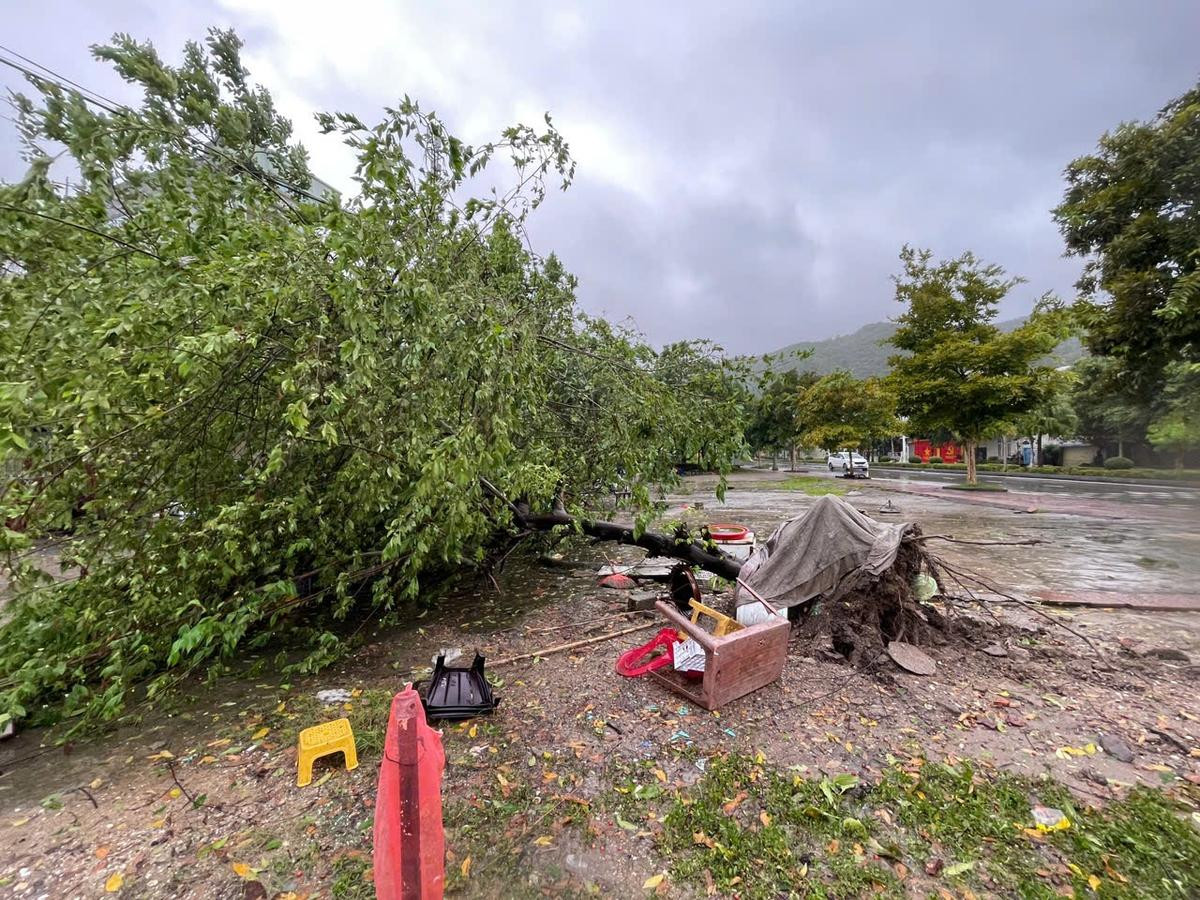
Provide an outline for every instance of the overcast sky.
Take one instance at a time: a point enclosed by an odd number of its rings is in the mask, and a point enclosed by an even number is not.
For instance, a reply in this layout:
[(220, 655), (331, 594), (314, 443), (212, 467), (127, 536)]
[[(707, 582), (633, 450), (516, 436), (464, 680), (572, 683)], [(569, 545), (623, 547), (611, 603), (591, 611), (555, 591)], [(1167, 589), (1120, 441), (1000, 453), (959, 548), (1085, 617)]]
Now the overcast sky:
[[(557, 253), (580, 278), (580, 300), (587, 311), (633, 320), (654, 342), (709, 336), (735, 352), (765, 352), (791, 342), (828, 337), (898, 313), (888, 278), (906, 241), (952, 256), (967, 248), (1031, 280), (1008, 299), (1004, 316), (1024, 313), (1045, 289), (1070, 297), (1079, 262), (1062, 258), (1062, 242), (1048, 212), (1062, 196), (1062, 168), (1123, 119), (1146, 118), (1200, 78), (1200, 3), (1195, 0), (1129, 2), (881, 3), (517, 3), (287, 2), (256, 0), (65, 2), (5, 3), (0, 43), (110, 96), (127, 97), (113, 75), (88, 57), (87, 47), (119, 30), (153, 41), (165, 58), (176, 60), (184, 39), (202, 37), (207, 25), (233, 26), (247, 43), (243, 56), (255, 79), (269, 88), (311, 153), (315, 173), (346, 189), (352, 161), (333, 139), (315, 134), (314, 110), (349, 110), (368, 121), (406, 92), (437, 113), (468, 142), (481, 142), (516, 120), (535, 124), (549, 110), (578, 160), (577, 182), (566, 194), (552, 194), (529, 226), (536, 250)], [(23, 172), (9, 121), (0, 121), (0, 177), (10, 180)], [(20, 88), (20, 77), (5, 69), (0, 84)]]

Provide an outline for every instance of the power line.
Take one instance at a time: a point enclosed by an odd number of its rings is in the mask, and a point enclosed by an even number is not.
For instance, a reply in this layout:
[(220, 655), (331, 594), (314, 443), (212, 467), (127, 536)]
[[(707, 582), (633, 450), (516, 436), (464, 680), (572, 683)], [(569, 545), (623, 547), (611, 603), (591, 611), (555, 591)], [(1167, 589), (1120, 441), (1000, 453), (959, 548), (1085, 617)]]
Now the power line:
[[(11, 49), (0, 43), (0, 50), (47, 74), (42, 74), (12, 60), (0, 56), (0, 62), (30, 78), (54, 84), (62, 90), (76, 94), (85, 101), (111, 114), (117, 114), (129, 108), (98, 92), (79, 84), (54, 70)], [(238, 159), (209, 140), (200, 141), (183, 129), (170, 129), (171, 133), (205, 153), (215, 155), (224, 159), (253, 177), (274, 187), (280, 187), (318, 203), (323, 202), (323, 198), (313, 195), (304, 189), (270, 173), (261, 171)]]
[(72, 80), (42, 64), (0, 43), (0, 50), (13, 56), (45, 72), (49, 77), (39, 75), (0, 57), (0, 61), (26, 74), (39, 79), (54, 81), (60, 87), (65, 88), (69, 85), (82, 95), (89, 95), (97, 105), (110, 104), (114, 107), (107, 111), (114, 112), (121, 106), (117, 102)]

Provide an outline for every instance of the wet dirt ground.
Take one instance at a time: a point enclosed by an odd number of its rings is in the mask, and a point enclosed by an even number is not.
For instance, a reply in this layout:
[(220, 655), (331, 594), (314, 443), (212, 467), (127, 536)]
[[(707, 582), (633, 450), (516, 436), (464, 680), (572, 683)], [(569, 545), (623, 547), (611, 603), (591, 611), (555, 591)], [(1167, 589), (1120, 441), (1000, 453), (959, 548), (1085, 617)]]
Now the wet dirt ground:
[[(1009, 602), (963, 607), (967, 623), (998, 617), (1008, 629), (999, 658), (968, 644), (931, 650), (939, 668), (929, 678), (906, 674), (888, 663), (854, 671), (823, 646), (796, 644), (781, 680), (712, 714), (643, 679), (623, 679), (612, 670), (617, 654), (654, 634), (652, 617), (612, 618), (625, 609), (626, 595), (597, 587), (592, 574), (603, 561), (640, 559), (635, 548), (584, 546), (565, 549), (566, 566), (548, 567), (514, 557), (494, 589), (487, 580), (458, 591), (407, 628), (363, 632), (364, 645), (341, 663), (310, 679), (285, 684), (269, 670), (190, 689), (170, 706), (140, 709), (143, 718), (95, 741), (58, 747), (33, 731), (0, 744), (0, 892), (19, 897), (102, 896), (162, 897), (371, 896), (371, 821), (387, 697), (424, 671), (440, 647), (478, 649), (493, 661), (643, 624), (647, 631), (507, 665), (490, 665), (502, 703), (490, 718), (444, 727), (448, 892), (466, 896), (642, 896), (644, 880), (665, 870), (655, 846), (656, 814), (635, 802), (639, 793), (694, 783), (713, 754), (739, 749), (804, 775), (854, 773), (870, 779), (890, 757), (972, 758), (989, 767), (1058, 777), (1087, 802), (1101, 803), (1140, 782), (1170, 790), (1200, 777), (1200, 614), (1089, 610), (1029, 610)], [(937, 544), (938, 554), (1024, 600), (1040, 590), (1200, 591), (1200, 511), (1183, 497), (1163, 500), (1161, 516), (1112, 498), (961, 497), (920, 484), (881, 479), (852, 483), (845, 498), (872, 515), (889, 501), (927, 533), (981, 540), (1044, 539), (1040, 546)], [(674, 500), (680, 515), (746, 523), (764, 536), (815, 498), (784, 486), (788, 473), (744, 472), (734, 476), (724, 506), (715, 501), (713, 479), (689, 479)], [(360, 767), (351, 772), (326, 764), (311, 787), (295, 788), (295, 736), (298, 728), (348, 714), (358, 730)], [(359, 692), (345, 707), (322, 708), (313, 694), (331, 686)], [(1127, 763), (1099, 749), (1101, 735), (1120, 737), (1133, 754)], [(1049, 615), (1089, 638), (1095, 648), (1045, 618)]]

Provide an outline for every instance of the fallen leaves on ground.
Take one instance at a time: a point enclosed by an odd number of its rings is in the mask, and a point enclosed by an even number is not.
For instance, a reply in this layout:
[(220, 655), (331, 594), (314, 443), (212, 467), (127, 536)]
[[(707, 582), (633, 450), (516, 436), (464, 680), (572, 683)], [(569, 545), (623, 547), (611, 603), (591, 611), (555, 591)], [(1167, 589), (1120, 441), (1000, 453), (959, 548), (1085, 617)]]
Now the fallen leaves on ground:
[(749, 796), (746, 791), (740, 791), (735, 797), (724, 804), (722, 808), (723, 813), (728, 816), (732, 815), (736, 810)]

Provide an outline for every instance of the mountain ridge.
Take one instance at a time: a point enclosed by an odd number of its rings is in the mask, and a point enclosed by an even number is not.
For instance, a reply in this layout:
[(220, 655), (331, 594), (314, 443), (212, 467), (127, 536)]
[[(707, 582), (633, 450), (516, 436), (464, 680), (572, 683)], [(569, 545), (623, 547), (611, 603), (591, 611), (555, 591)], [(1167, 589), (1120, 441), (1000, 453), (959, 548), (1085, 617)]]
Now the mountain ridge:
[[(884, 342), (893, 335), (897, 326), (892, 321), (869, 323), (850, 333), (816, 341), (797, 342), (773, 351), (770, 355), (778, 358), (775, 366), (780, 370), (812, 371), (819, 375), (825, 375), (837, 370), (847, 370), (857, 378), (886, 375), (889, 370), (887, 359), (898, 351)], [(1057, 365), (1070, 365), (1086, 354), (1077, 337), (1072, 337), (1058, 346), (1049, 358)], [(997, 327), (1006, 332), (1013, 330), (1025, 322), (1027, 316), (996, 322)], [(806, 349), (812, 349), (812, 356), (789, 363), (785, 357)]]

